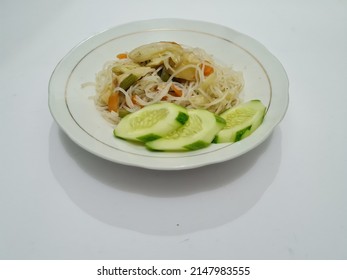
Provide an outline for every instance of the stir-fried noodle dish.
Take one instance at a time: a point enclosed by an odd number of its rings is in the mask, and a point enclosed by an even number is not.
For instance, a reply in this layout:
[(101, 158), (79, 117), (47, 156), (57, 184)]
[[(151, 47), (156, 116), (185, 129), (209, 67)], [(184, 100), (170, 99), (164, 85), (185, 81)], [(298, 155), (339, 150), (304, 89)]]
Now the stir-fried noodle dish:
[(239, 97), (244, 85), (242, 73), (235, 71), (231, 68), (217, 64), (211, 56), (201, 49), (183, 46), (174, 42), (157, 42), (141, 46), (129, 52), (118, 54), (115, 60), (105, 63), (103, 69), (96, 74), (95, 89), (96, 89), (95, 104), (107, 120), (116, 125), (126, 115), (151, 104), (163, 101), (174, 103), (187, 108), (199, 109), (205, 109), (217, 114), (221, 113), (239, 103)]

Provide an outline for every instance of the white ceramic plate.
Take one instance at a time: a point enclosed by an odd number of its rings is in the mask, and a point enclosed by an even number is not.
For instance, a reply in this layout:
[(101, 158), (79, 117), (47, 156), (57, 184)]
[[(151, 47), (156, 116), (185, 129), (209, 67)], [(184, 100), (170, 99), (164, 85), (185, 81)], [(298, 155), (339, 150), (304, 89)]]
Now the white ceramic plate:
[[(109, 29), (88, 39), (77, 46), (62, 59), (52, 74), (49, 85), (49, 106), (54, 119), (72, 140), (86, 150), (105, 159), (122, 164), (136, 166), (150, 169), (173, 170), (194, 168), (232, 159), (249, 151), (265, 140), (271, 133), (273, 129), (284, 117), (288, 104), (288, 81), (285, 71), (277, 59), (259, 43), (253, 39), (226, 27), (210, 23), (178, 19), (158, 19), (130, 23)], [(242, 71), (245, 79), (245, 86), (243, 93), (243, 100), (260, 99), (267, 107), (267, 113), (263, 123), (252, 135), (241, 141), (233, 144), (213, 144), (206, 148), (196, 151), (180, 153), (164, 152), (152, 152), (141, 147), (113, 137), (113, 128), (97, 111), (91, 98), (94, 94), (94, 88), (81, 88), (82, 83), (94, 81), (96, 72), (100, 70), (105, 62), (113, 59), (117, 53), (129, 51), (138, 46), (157, 41), (174, 41), (188, 46), (201, 48), (213, 56), (216, 60), (237, 70)]]

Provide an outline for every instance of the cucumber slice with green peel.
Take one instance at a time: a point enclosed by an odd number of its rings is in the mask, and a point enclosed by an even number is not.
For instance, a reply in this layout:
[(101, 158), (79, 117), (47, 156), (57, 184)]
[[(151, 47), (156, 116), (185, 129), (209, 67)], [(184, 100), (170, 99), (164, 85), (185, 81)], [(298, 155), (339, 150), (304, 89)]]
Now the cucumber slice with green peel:
[(172, 103), (163, 102), (146, 106), (138, 111), (127, 115), (122, 119), (114, 130), (114, 136), (128, 140), (144, 142), (151, 141), (162, 137), (175, 130), (186, 123), (189, 117), (187, 109)]
[(221, 114), (220, 116), (226, 120), (226, 125), (216, 136), (213, 142), (218, 143), (236, 142), (241, 140), (245, 138), (251, 134), (260, 126), (263, 121), (266, 112), (266, 108), (260, 100), (253, 100), (243, 103), (235, 107), (229, 109)]
[(224, 127), (226, 123), (224, 119), (206, 110), (200, 109), (192, 109), (188, 110), (189, 118), (185, 124), (174, 131), (163, 137), (159, 139), (152, 141), (146, 142), (146, 147), (151, 150), (164, 151), (180, 151), (195, 150), (203, 148), (209, 146), (217, 133)]

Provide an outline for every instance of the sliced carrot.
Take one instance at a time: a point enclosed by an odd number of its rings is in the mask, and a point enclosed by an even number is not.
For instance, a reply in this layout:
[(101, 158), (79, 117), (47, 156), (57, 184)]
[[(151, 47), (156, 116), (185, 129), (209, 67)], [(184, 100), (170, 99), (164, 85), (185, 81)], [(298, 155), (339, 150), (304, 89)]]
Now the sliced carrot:
[(116, 57), (119, 59), (126, 59), (128, 57), (127, 53), (119, 53)]
[(143, 106), (138, 103), (136, 99), (136, 96), (134, 95), (132, 95), (131, 99), (133, 103), (133, 104), (138, 106), (143, 107)]
[(173, 84), (171, 86), (171, 90), (174, 92), (171, 94), (177, 97), (181, 97), (183, 93), (182, 90), (183, 89), (181, 89)]
[(208, 76), (214, 72), (214, 68), (211, 66), (205, 64), (201, 64), (200, 66), (202, 70), (203, 68), (204, 74), (204, 76)]
[(131, 96), (131, 102), (132, 100), (133, 104), (137, 105), (138, 104), (134, 95)]
[(111, 94), (108, 100), (108, 110), (111, 111), (117, 112), (119, 108), (119, 93), (117, 92), (115, 92)]

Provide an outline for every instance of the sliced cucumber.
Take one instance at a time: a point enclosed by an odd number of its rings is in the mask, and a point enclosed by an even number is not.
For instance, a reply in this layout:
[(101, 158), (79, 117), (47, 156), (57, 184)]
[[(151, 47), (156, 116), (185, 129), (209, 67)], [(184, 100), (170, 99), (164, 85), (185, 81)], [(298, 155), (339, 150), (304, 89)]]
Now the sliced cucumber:
[(131, 114), (127, 115), (122, 119), (114, 130), (114, 135), (117, 137), (130, 140), (145, 142), (154, 140), (162, 137), (175, 130), (184, 124), (185, 124), (189, 117), (186, 109), (180, 106), (170, 103), (162, 102), (164, 103), (158, 103), (147, 106)]
[(152, 141), (146, 142), (146, 146), (151, 150), (168, 151), (174, 151), (195, 150), (203, 148), (209, 146), (217, 133), (225, 126), (225, 120), (221, 118), (206, 110), (200, 109), (197, 109), (188, 111), (189, 117), (188, 121), (181, 127), (162, 138)]
[(235, 107), (229, 109), (221, 114), (220, 116), (226, 120), (226, 126), (216, 136), (213, 142), (218, 143), (232, 142), (236, 142), (247, 137), (252, 133), (259, 127), (262, 122), (266, 112), (266, 108), (260, 100), (253, 100), (243, 103)]

